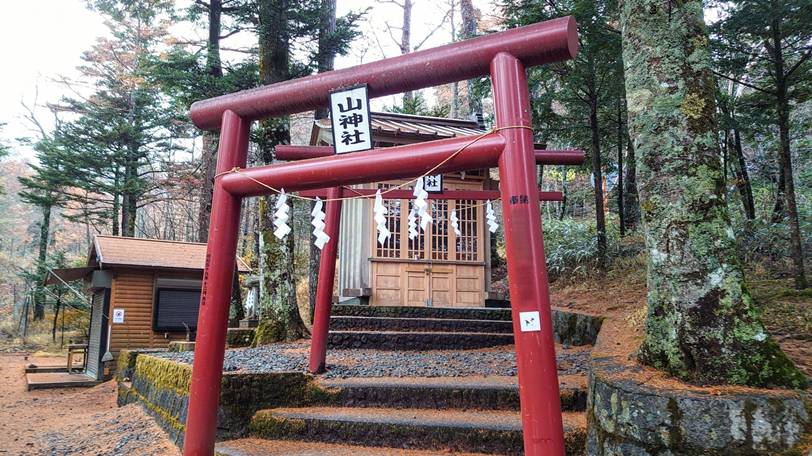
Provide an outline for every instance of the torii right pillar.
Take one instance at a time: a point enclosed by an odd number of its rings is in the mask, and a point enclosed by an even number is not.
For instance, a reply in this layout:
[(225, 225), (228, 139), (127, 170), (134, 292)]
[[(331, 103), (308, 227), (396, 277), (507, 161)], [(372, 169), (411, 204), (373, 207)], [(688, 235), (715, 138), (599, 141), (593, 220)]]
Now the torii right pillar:
[(565, 455), (557, 369), (547, 274), (543, 245), (535, 164), (531, 111), (525, 65), (511, 54), (499, 52), (491, 62), (490, 69), (493, 91), (496, 128), (507, 127), (499, 132), (507, 142), (498, 163), (511, 304), (523, 429), (524, 449), (527, 456), (561, 456)]

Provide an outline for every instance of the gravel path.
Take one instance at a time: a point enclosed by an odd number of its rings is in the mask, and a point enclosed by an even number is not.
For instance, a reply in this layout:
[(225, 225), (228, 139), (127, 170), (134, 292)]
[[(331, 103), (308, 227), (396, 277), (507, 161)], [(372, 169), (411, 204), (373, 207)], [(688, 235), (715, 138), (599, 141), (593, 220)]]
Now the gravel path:
[[(338, 349), (328, 351), (327, 362), (328, 370), (323, 376), (327, 378), (369, 377), (446, 377), (469, 376), (513, 376), (517, 374), (513, 346), (475, 350), (399, 351), (383, 351), (364, 349)], [(224, 371), (268, 372), (281, 371), (306, 371), (309, 342), (300, 342), (275, 344), (254, 348), (226, 350)], [(557, 347), (559, 370), (561, 375), (587, 374), (589, 351), (587, 347), (576, 347), (565, 349)], [(191, 364), (195, 355), (191, 352), (176, 353), (161, 353), (156, 356)]]

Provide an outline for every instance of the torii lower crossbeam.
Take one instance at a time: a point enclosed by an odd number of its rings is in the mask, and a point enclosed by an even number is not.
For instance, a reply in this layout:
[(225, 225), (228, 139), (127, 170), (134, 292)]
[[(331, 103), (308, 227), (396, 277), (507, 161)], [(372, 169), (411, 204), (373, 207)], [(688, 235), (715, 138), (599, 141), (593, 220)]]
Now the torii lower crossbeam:
[[(578, 49), (577, 26), (571, 16), (346, 69), (272, 85), (193, 104), (190, 116), (198, 127), (211, 130), (221, 127), (220, 144), (204, 275), (184, 442), (184, 456), (212, 455), (214, 451), (232, 276), (235, 264), (241, 197), (268, 194), (279, 188), (294, 191), (358, 184), (388, 179), (413, 178), (433, 170), (438, 173), (487, 168), (498, 164), (514, 333), (525, 453), (529, 456), (564, 456), (564, 442), (547, 276), (542, 239), (538, 189), (536, 188), (531, 113), (525, 66), (539, 65), (574, 58)], [(372, 98), (481, 76), (489, 73), (491, 77), (497, 131), (472, 143), (469, 137), (308, 160), (245, 170), (250, 124), (254, 120), (304, 111), (326, 105), (330, 90), (366, 83)], [(540, 328), (523, 331), (519, 318), (527, 312), (539, 315)], [(434, 168), (463, 146), (464, 150), (438, 168)]]

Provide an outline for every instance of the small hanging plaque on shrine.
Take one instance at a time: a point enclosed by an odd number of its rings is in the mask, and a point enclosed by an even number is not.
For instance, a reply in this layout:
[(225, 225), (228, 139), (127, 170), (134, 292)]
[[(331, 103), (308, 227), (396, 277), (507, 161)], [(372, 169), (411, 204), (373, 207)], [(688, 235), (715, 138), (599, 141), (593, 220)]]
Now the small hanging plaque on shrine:
[(371, 149), (373, 145), (371, 131), (371, 122), (369, 108), (368, 90), (366, 84), (342, 89), (330, 93), (330, 112), (332, 124), (333, 142), (337, 154)]
[(438, 174), (436, 175), (428, 175), (424, 177), (424, 189), (429, 193), (443, 193), (443, 174)]

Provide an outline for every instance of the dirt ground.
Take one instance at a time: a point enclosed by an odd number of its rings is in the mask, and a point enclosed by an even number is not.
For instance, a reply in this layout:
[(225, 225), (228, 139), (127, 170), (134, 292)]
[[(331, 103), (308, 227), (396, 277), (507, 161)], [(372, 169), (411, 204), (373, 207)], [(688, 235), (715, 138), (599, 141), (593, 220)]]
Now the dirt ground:
[(28, 357), (23, 353), (0, 353), (0, 455), (28, 456), (53, 455), (148, 455), (173, 456), (181, 454), (166, 435), (139, 406), (132, 404), (119, 409), (116, 405), (115, 383), (110, 382), (91, 388), (78, 388), (26, 391), (24, 367), (31, 363), (39, 365), (57, 365), (64, 361), (64, 357)]

